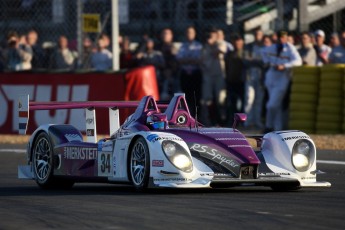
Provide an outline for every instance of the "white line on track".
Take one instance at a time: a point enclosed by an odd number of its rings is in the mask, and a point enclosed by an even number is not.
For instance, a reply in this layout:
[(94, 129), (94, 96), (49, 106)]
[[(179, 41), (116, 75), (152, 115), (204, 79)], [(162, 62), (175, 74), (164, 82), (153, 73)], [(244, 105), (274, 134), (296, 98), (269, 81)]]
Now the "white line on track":
[(26, 153), (26, 149), (0, 149), (0, 154), (1, 152), (6, 153)]
[(345, 165), (345, 162), (343, 161), (335, 161), (321, 160), (317, 160), (317, 163), (324, 164), (328, 164), (341, 165)]

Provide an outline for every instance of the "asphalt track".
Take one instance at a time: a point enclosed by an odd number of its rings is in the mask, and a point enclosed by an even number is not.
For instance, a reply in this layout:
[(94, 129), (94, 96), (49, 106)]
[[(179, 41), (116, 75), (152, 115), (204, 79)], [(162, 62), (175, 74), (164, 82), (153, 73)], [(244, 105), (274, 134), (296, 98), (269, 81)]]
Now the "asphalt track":
[(318, 159), (324, 162), (318, 164), (318, 168), (328, 174), (319, 175), (319, 180), (332, 182), (332, 187), (327, 189), (307, 189), (291, 192), (274, 192), (264, 187), (251, 187), (211, 190), (155, 190), (142, 193), (137, 193), (131, 186), (92, 184), (77, 184), (70, 190), (42, 190), (37, 187), (34, 181), (17, 179), (17, 164), (25, 164), (25, 154), (12, 149), (25, 149), (24, 145), (0, 145), (0, 229), (241, 229), (345, 229), (345, 151), (319, 151)]

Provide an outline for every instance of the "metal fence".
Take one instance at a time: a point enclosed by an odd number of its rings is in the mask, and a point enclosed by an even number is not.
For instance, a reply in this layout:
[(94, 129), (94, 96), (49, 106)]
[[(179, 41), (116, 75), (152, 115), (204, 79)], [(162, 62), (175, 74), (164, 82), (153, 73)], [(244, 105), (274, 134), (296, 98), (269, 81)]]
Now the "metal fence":
[[(345, 29), (345, 1), (341, 0), (233, 0), (118, 0), (119, 4), (120, 34), (129, 36), (133, 42), (138, 42), (143, 34), (156, 38), (161, 30), (166, 27), (170, 27), (174, 32), (175, 41), (182, 41), (184, 37), (184, 29), (189, 25), (194, 25), (197, 29), (200, 40), (205, 27), (212, 26), (222, 28), (226, 31), (227, 37), (233, 32), (248, 33), (254, 29), (260, 27), (268, 33), (278, 29), (295, 31), (323, 29), (328, 34)], [(55, 42), (60, 35), (66, 35), (69, 39), (70, 45), (73, 49), (77, 49), (77, 37), (83, 33), (87, 33), (94, 41), (101, 32), (111, 35), (111, 16), (111, 0), (0, 0), (0, 7), (1, 11), (0, 18), (0, 40), (2, 46), (6, 46), (6, 35), (13, 30), (25, 35), (29, 29), (34, 29), (38, 32), (40, 43), (48, 45)], [(98, 18), (94, 18), (96, 30), (91, 32), (87, 28), (81, 31), (83, 27), (79, 24), (86, 14), (98, 14)]]

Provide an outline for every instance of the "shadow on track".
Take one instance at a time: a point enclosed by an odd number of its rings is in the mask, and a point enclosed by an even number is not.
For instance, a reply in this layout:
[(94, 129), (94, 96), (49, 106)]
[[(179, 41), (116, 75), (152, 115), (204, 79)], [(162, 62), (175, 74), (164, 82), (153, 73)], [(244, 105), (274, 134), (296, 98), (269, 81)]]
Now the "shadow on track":
[(31, 186), (24, 186), (0, 187), (0, 196), (4, 197), (27, 196), (58, 196), (73, 195), (77, 196), (81, 195), (85, 196), (100, 195), (117, 195), (130, 196), (135, 195), (135, 196), (158, 195), (165, 195), (208, 194), (244, 194), (248, 193), (257, 194), (296, 193), (302, 194), (306, 192), (322, 192), (327, 190), (304, 189), (296, 191), (282, 192), (277, 192), (273, 191), (268, 187), (244, 187), (228, 188), (206, 189), (171, 189), (167, 188), (161, 189), (148, 189), (144, 191), (137, 191), (134, 187), (127, 185), (115, 185), (85, 184), (82, 183), (74, 185), (71, 189), (42, 189), (35, 185)]

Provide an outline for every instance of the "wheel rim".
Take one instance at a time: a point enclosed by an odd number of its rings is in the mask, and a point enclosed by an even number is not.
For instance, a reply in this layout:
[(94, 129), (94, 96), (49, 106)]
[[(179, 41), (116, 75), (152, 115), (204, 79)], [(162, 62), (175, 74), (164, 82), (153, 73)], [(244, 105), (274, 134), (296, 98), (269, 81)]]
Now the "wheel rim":
[(51, 151), (49, 143), (47, 139), (45, 138), (41, 138), (36, 145), (34, 151), (34, 155), (35, 163), (34, 167), (37, 178), (37, 179), (41, 180), (45, 180), (49, 175), (49, 174), (51, 167), (51, 160), (50, 151)]
[(136, 185), (141, 185), (143, 182), (145, 174), (146, 154), (146, 149), (142, 142), (141, 144), (140, 142), (138, 143), (136, 143), (132, 151), (131, 158), (131, 171), (133, 182)]

